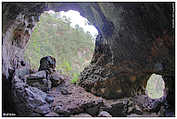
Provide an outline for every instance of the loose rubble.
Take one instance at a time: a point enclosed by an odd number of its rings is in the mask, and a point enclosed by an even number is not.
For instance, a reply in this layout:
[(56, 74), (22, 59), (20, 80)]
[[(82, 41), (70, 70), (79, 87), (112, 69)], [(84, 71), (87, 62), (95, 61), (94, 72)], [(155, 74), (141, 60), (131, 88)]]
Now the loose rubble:
[[(51, 117), (49, 116), (58, 117), (114, 117), (118, 117), (147, 116), (161, 116), (165, 114), (165, 97), (158, 99), (152, 99), (145, 95), (140, 95), (132, 97), (113, 99), (107, 99), (100, 97), (94, 95), (87, 91), (83, 88), (78, 85), (70, 83), (70, 79), (65, 76), (58, 73), (53, 69), (52, 70), (53, 65), (47, 70), (42, 70), (35, 72), (31, 74), (29, 69), (25, 67), (19, 68), (15, 70), (12, 82), (12, 86), (13, 98), (15, 106), (17, 110), (17, 115), (22, 116), (44, 116)], [(49, 87), (47, 81), (51, 81), (51, 87)], [(47, 87), (47, 91), (43, 89)], [(42, 87), (45, 83), (46, 85)], [(47, 64), (50, 65), (50, 63)]]

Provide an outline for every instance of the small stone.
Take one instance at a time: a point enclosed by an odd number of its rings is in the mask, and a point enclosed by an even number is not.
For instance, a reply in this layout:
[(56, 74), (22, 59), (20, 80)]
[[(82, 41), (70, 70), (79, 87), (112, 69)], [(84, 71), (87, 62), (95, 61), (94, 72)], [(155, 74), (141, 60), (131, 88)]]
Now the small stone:
[(53, 103), (54, 99), (54, 97), (50, 95), (47, 95), (45, 99), (48, 103)]
[(55, 107), (54, 110), (56, 113), (60, 113), (61, 108), (62, 110), (62, 105), (59, 105)]
[(98, 117), (112, 117), (109, 113), (105, 111), (101, 111), (98, 115)]
[(64, 95), (68, 95), (72, 93), (68, 92), (68, 90), (64, 89), (63, 89), (62, 88), (61, 93)]

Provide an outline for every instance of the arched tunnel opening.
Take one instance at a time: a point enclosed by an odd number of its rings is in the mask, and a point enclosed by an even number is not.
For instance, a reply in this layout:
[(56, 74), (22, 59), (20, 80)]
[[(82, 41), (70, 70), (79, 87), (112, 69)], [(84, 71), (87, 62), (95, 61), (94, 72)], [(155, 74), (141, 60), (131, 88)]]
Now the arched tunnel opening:
[(85, 18), (81, 16), (79, 12), (72, 10), (56, 12), (49, 10), (50, 11), (46, 11), (40, 15), (40, 19), (38, 23), (36, 25), (33, 32), (30, 40), (26, 47), (25, 52), (25, 59), (29, 60), (30, 64), (31, 64), (31, 68), (37, 70), (39, 67), (41, 58), (49, 55), (50, 56), (54, 57), (56, 60), (56, 70), (57, 70), (63, 74), (68, 76), (71, 80), (72, 83), (76, 83), (79, 77), (81, 71), (83, 71), (86, 66), (88, 66), (91, 61), (92, 56), (93, 56), (95, 45), (95, 41), (98, 34), (97, 30), (93, 25), (89, 25), (89, 21)]
[[(174, 3), (153, 3), (149, 4), (145, 3), (101, 3), (97, 2), (83, 3), (60, 3), (9, 3), (3, 2), (2, 6), (3, 10), (2, 49), (2, 83), (3, 93), (2, 97), (3, 109), (3, 116), (57, 116), (102, 117), (116, 117), (125, 116), (129, 117), (136, 116), (175, 116), (175, 62), (174, 7)], [(61, 20), (59, 26), (52, 22), (57, 20), (55, 18), (68, 11), (69, 10), (79, 11), (80, 15), (88, 19), (89, 23), (95, 26), (98, 31), (98, 35), (90, 35), (94, 30), (87, 34), (86, 38), (80, 32), (85, 33), (77, 24), (75, 28), (70, 27), (71, 21), (65, 17), (65, 23)], [(63, 53), (59, 52), (63, 50), (68, 50), (72, 53), (75, 51), (74, 46), (79, 46), (79, 42), (72, 42), (72, 39), (80, 40), (79, 36), (87, 39), (96, 39), (95, 42), (91, 42), (92, 46), (80, 48), (76, 54)], [(90, 58), (88, 64), (76, 69), (80, 73), (79, 77), (77, 72), (71, 70), (74, 69), (70, 60), (75, 61), (71, 58), (76, 58), (80, 59), (84, 55)], [(68, 30), (67, 33), (72, 32), (77, 33), (72, 37), (68, 34), (65, 35), (55, 29), (61, 28), (61, 23)], [(64, 41), (55, 43), (53, 39), (59, 39)], [(43, 32), (39, 27), (43, 27), (47, 32)], [(66, 54), (65, 58), (61, 59), (61, 54)], [(68, 73), (69, 78), (60, 72)], [(76, 79), (79, 79), (77, 83), (73, 85)], [(30, 65), (35, 68), (39, 70), (33, 70)], [(40, 22), (40, 17), (45, 20)], [(69, 43), (69, 48), (64, 47)], [(54, 31), (55, 35), (49, 35)], [(50, 44), (50, 46), (44, 47), (46, 44)], [(84, 63), (79, 60), (80, 65)], [(58, 72), (57, 69), (65, 71)], [(40, 32), (41, 36), (35, 33)], [(56, 12), (62, 12), (60, 15)], [(68, 40), (65, 44), (61, 44)], [(32, 40), (33, 36), (36, 39)], [(88, 43), (89, 40), (84, 40)], [(91, 54), (89, 50), (93, 51)], [(71, 19), (76, 16), (75, 14)]]
[(165, 92), (166, 94), (165, 89), (165, 84), (163, 79), (161, 75), (152, 74), (147, 83), (146, 87), (147, 93), (150, 98), (155, 99), (163, 97), (165, 94), (166, 96)]

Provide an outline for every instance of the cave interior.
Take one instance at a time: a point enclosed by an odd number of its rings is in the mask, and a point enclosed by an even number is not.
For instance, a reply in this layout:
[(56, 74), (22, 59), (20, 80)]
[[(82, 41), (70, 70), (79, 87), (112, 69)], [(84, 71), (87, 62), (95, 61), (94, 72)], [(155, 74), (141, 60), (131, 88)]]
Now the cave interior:
[[(11, 116), (35, 116), (73, 116), (77, 115), (82, 116), (122, 116), (175, 116), (175, 34), (174, 19), (175, 3), (171, 2), (161, 3), (151, 3), (107, 2), (25, 2), (2, 2), (2, 96), (3, 116), (9, 116), (8, 114), (12, 114)], [(96, 27), (98, 31), (98, 35), (95, 44), (95, 50), (90, 65), (81, 72), (78, 85), (69, 84), (65, 80), (65, 84), (59, 85), (55, 90), (59, 90), (59, 94), (52, 92), (50, 97), (47, 93), (32, 87), (23, 81), (23, 76), (32, 72), (30, 69), (30, 64), (25, 61), (24, 57), (24, 53), (27, 43), (30, 42), (30, 38), (36, 24), (39, 20), (42, 12), (52, 10), (56, 12), (72, 10), (79, 11), (82, 16), (88, 19), (90, 23)], [(165, 83), (165, 95), (158, 99), (150, 99), (146, 95), (146, 89), (147, 82), (152, 74), (161, 75)], [(55, 97), (52, 103), (45, 101), (48, 95), (48, 100), (52, 97)], [(71, 99), (67, 99), (64, 95), (69, 95)], [(146, 102), (150, 103), (150, 106), (142, 104)], [(71, 100), (76, 94), (79, 97)], [(66, 90), (71, 91), (71, 93), (66, 94)], [(91, 97), (88, 100), (85, 96)], [(142, 106), (145, 110), (140, 108)]]

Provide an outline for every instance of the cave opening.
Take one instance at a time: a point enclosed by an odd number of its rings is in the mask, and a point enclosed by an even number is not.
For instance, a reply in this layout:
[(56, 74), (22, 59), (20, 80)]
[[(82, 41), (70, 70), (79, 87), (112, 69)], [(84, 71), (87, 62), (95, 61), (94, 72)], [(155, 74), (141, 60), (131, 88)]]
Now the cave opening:
[(86, 18), (82, 17), (78, 11), (71, 10), (65, 11), (55, 12), (51, 10), (42, 13), (39, 21), (35, 27), (30, 40), (25, 51), (25, 57), (27, 61), (29, 61), (33, 70), (38, 69), (40, 63), (39, 63), (41, 58), (45, 56), (52, 56), (56, 58), (56, 69), (61, 73), (70, 77), (72, 84), (76, 82), (80, 73), (91, 61), (92, 56), (93, 56), (95, 45), (95, 40), (98, 34), (98, 32), (96, 28), (92, 25), (91, 26), (89, 22)]
[[(8, 116), (10, 111), (17, 116), (75, 116), (84, 112), (89, 116), (102, 116), (101, 111), (107, 112), (108, 116), (165, 116), (174, 116), (175, 92), (175, 86), (174, 47), (174, 28), (170, 28), (172, 19), (170, 17), (173, 13), (174, 7), (172, 3), (168, 4), (153, 4), (155, 5), (143, 4), (107, 3), (28, 3), (7, 3), (3, 5), (3, 31), (2, 48), (3, 54), (2, 58), (3, 90), (3, 116)], [(91, 63), (81, 73), (78, 85), (71, 83), (78, 79), (77, 73), (72, 75), (73, 68), (68, 60), (74, 61), (72, 55), (66, 52), (67, 50), (74, 51), (71, 47), (66, 47), (67, 45), (74, 46), (76, 42), (70, 39), (76, 38), (76, 40), (81, 39), (79, 34), (80, 26), (72, 25), (70, 20), (77, 15), (73, 15), (69, 20), (65, 14), (63, 25), (67, 28), (63, 30), (61, 26), (58, 28), (56, 23), (51, 22), (56, 13), (49, 9), (56, 11), (78, 10), (82, 16), (85, 16), (99, 30), (99, 34), (96, 40), (90, 40), (95, 44), (94, 53)], [(39, 80), (37, 79), (25, 81), (24, 77), (36, 74), (41, 71), (32, 71), (28, 64), (32, 64), (32, 68), (39, 69), (39, 60), (46, 55), (54, 56), (57, 60), (56, 64), (62, 63), (57, 68), (66, 75), (71, 75), (71, 78), (66, 78), (55, 70), (51, 73), (46, 71), (42, 71), (43, 77)], [(46, 14), (51, 18), (42, 24), (38, 18), (44, 11), (48, 11)], [(76, 52), (74, 56), (81, 62), (82, 54), (88, 54), (88, 52), (83, 53), (86, 49), (82, 50), (79, 48), (79, 53)], [(161, 82), (161, 77), (157, 76), (154, 81), (153, 74), (148, 81), (149, 74), (155, 73), (163, 75), (165, 83)], [(74, 38), (67, 29), (75, 29), (78, 31)], [(43, 82), (51, 83), (57, 86), (45, 85), (47, 90), (43, 90)], [(36, 35), (34, 41), (30, 36), (38, 31), (42, 33), (40, 35)], [(60, 79), (55, 82), (53, 78), (54, 74), (59, 74)], [(69, 56), (62, 59), (55, 57), (62, 54), (64, 55), (69, 54)], [(24, 51), (30, 53), (32, 56), (26, 55), (26, 61), (24, 59)], [(63, 33), (69, 33), (62, 39)], [(30, 45), (32, 50), (27, 51)], [(7, 83), (5, 82), (7, 78), (10, 79)], [(167, 94), (162, 92), (167, 89)], [(82, 21), (77, 18), (74, 21)], [(43, 30), (38, 28), (36, 27), (43, 27)], [(55, 42), (58, 38), (60, 39), (57, 43)], [(161, 100), (164, 94), (164, 101)], [(36, 64), (33, 60), (38, 60)], [(43, 32), (44, 28), (47, 32)], [(26, 62), (29, 59), (30, 63)], [(64, 43), (65, 40), (69, 42)], [(47, 46), (48, 43), (51, 47)], [(90, 31), (90, 37), (92, 36)], [(52, 58), (48, 60), (50, 62)], [(171, 107), (174, 109), (171, 111)], [(34, 27), (37, 22), (38, 24)], [(46, 80), (48, 77), (48, 82)]]
[(148, 80), (147, 83), (146, 88), (147, 94), (150, 98), (154, 99), (158, 99), (164, 96), (165, 96), (165, 83), (161, 75), (153, 74), (152, 74)]

